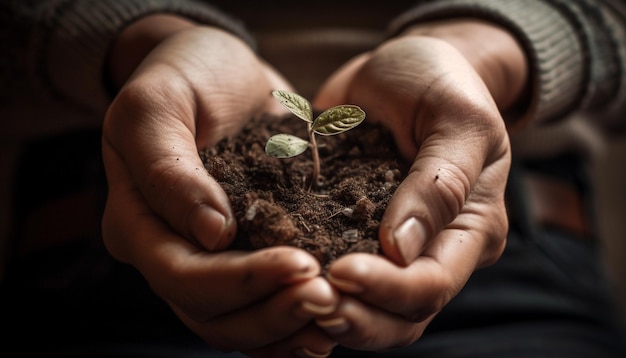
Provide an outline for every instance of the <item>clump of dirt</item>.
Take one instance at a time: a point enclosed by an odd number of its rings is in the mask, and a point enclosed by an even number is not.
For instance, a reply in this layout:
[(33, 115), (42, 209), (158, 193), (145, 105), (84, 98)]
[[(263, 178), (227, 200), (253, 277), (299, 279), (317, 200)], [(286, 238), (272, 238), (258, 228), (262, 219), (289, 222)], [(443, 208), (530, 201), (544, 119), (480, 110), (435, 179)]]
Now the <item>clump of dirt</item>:
[(382, 216), (392, 195), (405, 175), (407, 166), (400, 158), (390, 133), (378, 125), (372, 125), (366, 121), (354, 129), (332, 137), (317, 136), (321, 163), (321, 184), (311, 188), (310, 179), (313, 167), (310, 150), (296, 157), (285, 159), (276, 159), (265, 154), (264, 147), (268, 137), (278, 133), (289, 133), (307, 139), (306, 125), (294, 116), (276, 117), (266, 116), (249, 122), (238, 135), (223, 140), (214, 147), (202, 149), (200, 155), (209, 174), (219, 182), (229, 197), (238, 222), (238, 233), (232, 248), (250, 250), (279, 245), (291, 245), (307, 250), (318, 259), (324, 268), (340, 256), (353, 252), (380, 253), (378, 230)]

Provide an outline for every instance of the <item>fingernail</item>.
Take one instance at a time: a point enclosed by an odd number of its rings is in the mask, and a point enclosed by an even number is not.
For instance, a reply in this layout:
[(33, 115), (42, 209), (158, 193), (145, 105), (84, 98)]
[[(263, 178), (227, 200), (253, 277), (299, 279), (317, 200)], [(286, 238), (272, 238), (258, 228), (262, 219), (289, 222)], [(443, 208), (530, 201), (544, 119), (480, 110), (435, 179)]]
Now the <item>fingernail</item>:
[(309, 315), (317, 316), (330, 314), (336, 309), (336, 305), (328, 305), (324, 306), (315, 304), (307, 301), (303, 301), (301, 305), (302, 310)]
[(303, 347), (294, 351), (294, 353), (297, 357), (308, 358), (325, 358), (329, 356), (332, 352), (322, 353), (316, 353), (310, 350), (305, 347)]
[(350, 326), (349, 322), (343, 317), (338, 317), (330, 319), (322, 320), (316, 320), (317, 325), (324, 330), (330, 334), (340, 334), (345, 332), (349, 330)]
[(341, 291), (345, 292), (354, 293), (361, 293), (365, 290), (363, 286), (351, 281), (347, 280), (339, 279), (327, 273), (326, 278), (330, 283)]
[(395, 230), (393, 237), (397, 248), (405, 264), (407, 265), (414, 261), (418, 256), (425, 240), (426, 232), (423, 226), (415, 217), (411, 217), (404, 222), (400, 227)]

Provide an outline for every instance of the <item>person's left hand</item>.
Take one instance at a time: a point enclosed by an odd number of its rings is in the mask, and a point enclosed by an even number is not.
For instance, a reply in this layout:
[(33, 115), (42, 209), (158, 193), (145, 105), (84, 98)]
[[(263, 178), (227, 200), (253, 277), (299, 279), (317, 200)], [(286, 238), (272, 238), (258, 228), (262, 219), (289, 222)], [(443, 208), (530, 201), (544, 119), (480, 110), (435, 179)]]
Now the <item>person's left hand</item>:
[[(296, 247), (273, 247), (251, 252), (228, 250), (235, 236), (236, 222), (228, 197), (214, 177), (208, 175), (198, 154), (198, 149), (212, 146), (227, 136), (236, 134), (247, 121), (265, 113), (280, 115), (284, 109), (271, 96), (271, 89), (291, 87), (278, 72), (261, 59), (240, 39), (221, 29), (208, 26), (198, 26), (168, 15), (152, 15), (138, 20), (124, 31), (118, 40), (119, 46), (112, 57), (112, 73), (123, 85), (108, 110), (103, 123), (102, 147), (108, 187), (106, 204), (102, 222), (104, 242), (109, 253), (118, 260), (134, 267), (141, 273), (153, 292), (166, 302), (185, 326), (212, 347), (224, 351), (241, 351), (253, 357), (292, 356), (293, 351), (327, 353), (336, 344), (314, 324), (313, 317), (333, 309), (338, 301), (338, 294), (323, 277), (319, 277), (320, 265), (312, 255)], [(182, 24), (181, 28), (160, 38), (147, 54), (135, 57), (140, 60), (138, 66), (126, 65), (134, 46), (133, 38), (139, 38), (139, 47), (150, 30), (166, 28), (165, 24)]]
[(382, 220), (379, 235), (384, 255), (352, 254), (344, 256), (331, 265), (327, 278), (343, 295), (338, 309), (333, 314), (317, 319), (318, 325), (323, 328), (341, 345), (360, 350), (382, 350), (411, 344), (419, 338), (430, 321), (462, 288), (476, 268), (494, 263), (503, 252), (508, 225), (504, 196), (510, 162), (510, 147), (506, 127), (494, 98), (510, 98), (510, 94), (494, 93), (499, 87), (486, 84), (484, 78), (459, 50), (445, 41), (432, 37), (417, 36), (393, 39), (372, 52), (357, 57), (334, 74), (320, 91), (314, 105), (320, 109), (348, 102), (364, 108), (370, 121), (378, 121), (391, 130), (402, 156), (413, 163), (407, 176), (395, 193)]

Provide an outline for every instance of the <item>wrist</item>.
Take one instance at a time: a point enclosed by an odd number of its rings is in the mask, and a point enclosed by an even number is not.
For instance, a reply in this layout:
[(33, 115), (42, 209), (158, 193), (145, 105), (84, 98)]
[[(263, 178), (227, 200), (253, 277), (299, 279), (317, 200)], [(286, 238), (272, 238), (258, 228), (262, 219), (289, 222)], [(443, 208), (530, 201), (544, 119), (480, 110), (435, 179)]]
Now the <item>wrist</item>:
[(525, 52), (514, 36), (504, 29), (496, 25), (472, 19), (455, 19), (417, 24), (406, 29), (400, 36), (423, 36), (434, 37), (446, 41), (456, 48), (468, 61), (483, 80), (501, 111), (506, 111), (525, 101), (528, 82), (528, 66)]
[(141, 18), (124, 28), (114, 42), (108, 57), (107, 68), (110, 82), (115, 90), (121, 88), (144, 58), (161, 42), (169, 36), (177, 32), (196, 25), (196, 23), (186, 18), (174, 15), (164, 14), (155, 14)]

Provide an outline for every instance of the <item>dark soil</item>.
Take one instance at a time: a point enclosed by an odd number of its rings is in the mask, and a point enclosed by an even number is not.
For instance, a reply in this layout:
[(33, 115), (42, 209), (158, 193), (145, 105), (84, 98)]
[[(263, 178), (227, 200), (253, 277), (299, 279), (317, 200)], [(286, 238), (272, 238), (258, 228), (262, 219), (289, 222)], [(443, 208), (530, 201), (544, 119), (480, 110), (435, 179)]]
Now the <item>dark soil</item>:
[(238, 222), (238, 232), (233, 248), (250, 250), (279, 245), (291, 245), (307, 250), (316, 257), (324, 268), (338, 257), (351, 252), (365, 252), (379, 254), (378, 228), (388, 202), (406, 172), (406, 165), (400, 160), (391, 135), (381, 127), (369, 124), (367, 120), (356, 128), (335, 136), (317, 136), (321, 161), (321, 185), (311, 189), (312, 158), (310, 149), (295, 158), (281, 159), (270, 157), (264, 153), (265, 143), (270, 136), (279, 133), (290, 133), (306, 139), (306, 123), (295, 117), (290, 116), (285, 118), (267, 117), (252, 121), (235, 137), (224, 139), (215, 147), (204, 149), (200, 154), (207, 170), (222, 186), (229, 197)]

